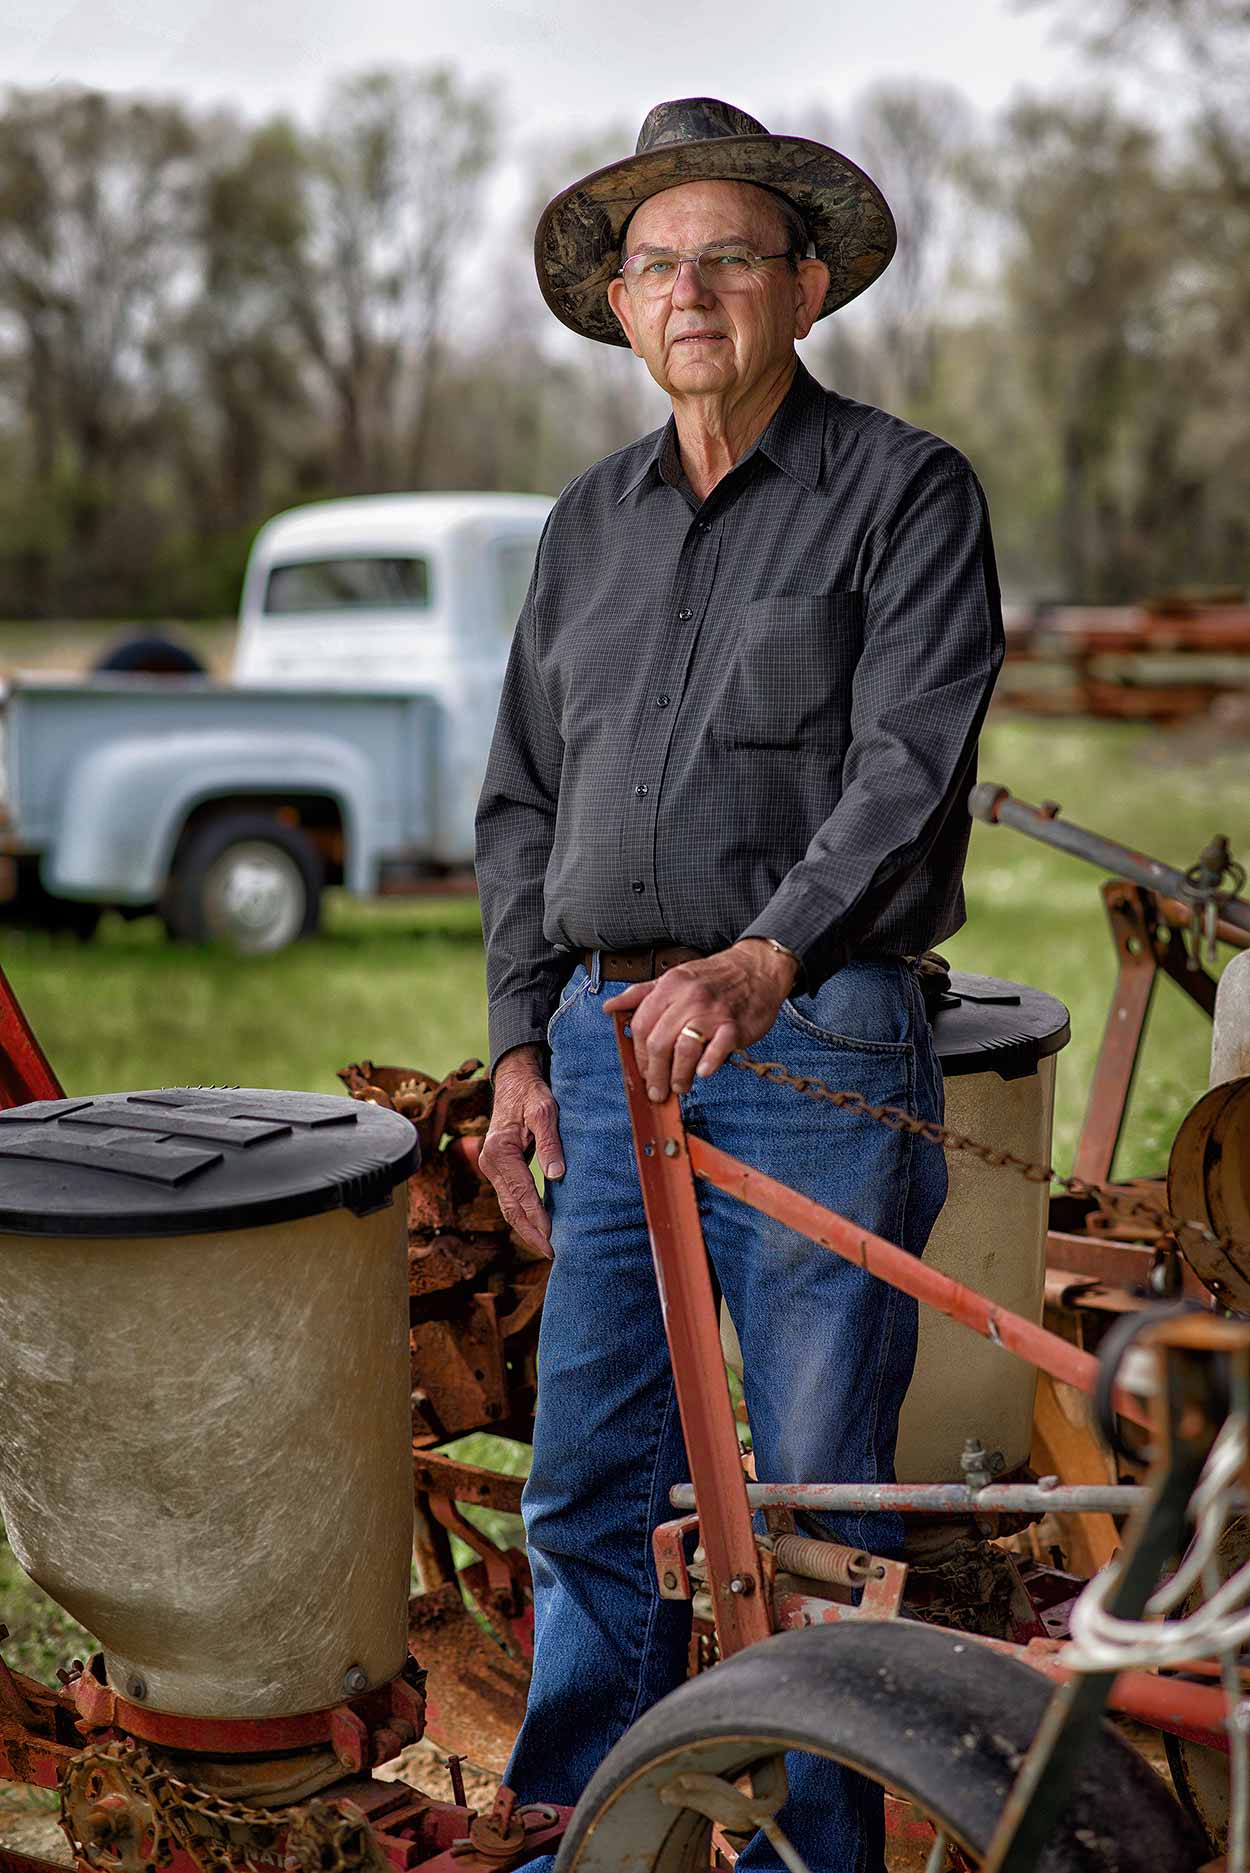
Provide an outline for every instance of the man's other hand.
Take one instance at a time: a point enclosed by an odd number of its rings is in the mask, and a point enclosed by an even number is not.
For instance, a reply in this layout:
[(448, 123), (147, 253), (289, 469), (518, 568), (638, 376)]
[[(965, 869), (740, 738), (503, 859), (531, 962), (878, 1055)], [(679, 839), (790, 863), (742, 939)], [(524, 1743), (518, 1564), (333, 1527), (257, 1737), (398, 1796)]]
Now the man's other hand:
[[(679, 965), (655, 981), (635, 984), (603, 1003), (605, 1014), (631, 1011), (631, 1028), (636, 1059), (650, 1098), (658, 1102), (673, 1092), (688, 1092), (694, 1076), (706, 1077), (717, 1070), (736, 1049), (748, 1046), (768, 1032), (797, 977), (797, 961), (759, 938), (747, 938), (712, 956)], [(689, 1026), (702, 1038), (681, 1031)]]
[(565, 1170), (558, 1124), (558, 1106), (541, 1068), (541, 1056), (536, 1046), (523, 1045), (503, 1054), (495, 1070), (492, 1115), (479, 1160), (480, 1169), (494, 1187), (505, 1220), (528, 1245), (550, 1257), (550, 1220), (540, 1199), (528, 1163), (536, 1151), (546, 1179), (558, 1180)]

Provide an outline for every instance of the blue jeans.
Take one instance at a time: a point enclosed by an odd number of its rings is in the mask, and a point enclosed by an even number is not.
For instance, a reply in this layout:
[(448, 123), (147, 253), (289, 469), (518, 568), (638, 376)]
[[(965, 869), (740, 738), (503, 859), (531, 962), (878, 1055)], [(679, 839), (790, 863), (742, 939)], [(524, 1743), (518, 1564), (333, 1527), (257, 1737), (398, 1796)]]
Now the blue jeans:
[[(506, 1776), (523, 1800), (574, 1803), (609, 1748), (640, 1714), (685, 1677), (691, 1609), (659, 1598), (649, 1542), (653, 1526), (670, 1516), (669, 1487), (689, 1477), (632, 1146), (613, 1025), (601, 1004), (616, 987), (577, 968), (548, 1029), (567, 1174), (548, 1189), (554, 1258), (541, 1326), (534, 1459), (523, 1502), (535, 1592), (535, 1661), (527, 1712)], [(743, 1346), (746, 1399), (759, 1478), (768, 1481), (891, 1481), (899, 1409), (914, 1367), (917, 1304), (867, 1273), (714, 1189), (698, 1187), (707, 1251)], [(687, 1129), (919, 1255), (947, 1192), (943, 1151), (726, 1065), (681, 1099)], [(795, 996), (751, 1054), (933, 1119), (943, 1116), (942, 1079), (915, 973), (900, 959), (850, 962), (810, 996)], [(792, 1753), (789, 1798), (779, 1820), (814, 1873), (878, 1873), (883, 1864), (882, 1800), (877, 1790), (839, 1766)], [(888, 1554), (901, 1546), (901, 1518), (883, 1514), (821, 1515), (823, 1530), (844, 1543)], [(746, 1870), (780, 1867), (774, 1852), (758, 1834), (738, 1863)]]

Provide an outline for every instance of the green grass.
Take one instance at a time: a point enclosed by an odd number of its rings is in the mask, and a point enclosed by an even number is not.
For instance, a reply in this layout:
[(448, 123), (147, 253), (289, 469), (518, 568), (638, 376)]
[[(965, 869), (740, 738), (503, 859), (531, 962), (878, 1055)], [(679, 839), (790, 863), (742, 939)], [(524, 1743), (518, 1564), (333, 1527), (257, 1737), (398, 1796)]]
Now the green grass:
[(61, 1082), (72, 1093), (178, 1084), (245, 1084), (342, 1092), (335, 1070), (366, 1057), (378, 1064), (418, 1065), (438, 1074), (487, 1051), (484, 964), (476, 899), (364, 904), (331, 892), (321, 934), (276, 955), (243, 960), (213, 949), (187, 949), (168, 944), (156, 919), (105, 918), (96, 940), (84, 946), (71, 937), (10, 930), (0, 935), (0, 959)]
[[(1225, 832), (1243, 861), (1250, 858), (1250, 755), (1212, 741), (1203, 760), (1177, 760), (1182, 744), (1156, 733), (1123, 725), (1044, 724), (994, 721), (982, 742), (981, 773), (1034, 804), (1046, 798), (1060, 800), (1066, 817), (1181, 868), (1190, 865), (1214, 832)], [(1099, 891), (1101, 872), (1004, 828), (974, 827), (967, 878), (968, 924), (943, 950), (958, 967), (1025, 981), (1057, 995), (1071, 1010), (1073, 1036), (1058, 1065), (1054, 1160), (1061, 1170), (1070, 1166), (1115, 975), (1114, 955)], [(1211, 1025), (1170, 982), (1158, 986), (1127, 1128), (1116, 1165), (1117, 1177), (1144, 1175), (1165, 1168), (1174, 1131), (1208, 1081)]]
[[(483, 961), (477, 907), (473, 901), (363, 904), (332, 895), (321, 936), (275, 957), (249, 960), (165, 945), (156, 922), (107, 919), (93, 944), (11, 930), (0, 932), (0, 959), (68, 1092), (92, 1092), (180, 1083), (252, 1084), (338, 1091), (335, 1070), (353, 1059), (418, 1066), (437, 1074), (486, 1051)], [(1131, 727), (999, 720), (984, 737), (981, 772), (1027, 799), (1058, 798), (1067, 816), (1178, 865), (1189, 865), (1213, 831), (1225, 831), (1242, 857), (1250, 856), (1250, 796), (1245, 755), (1213, 747), (1202, 761), (1177, 762), (1178, 743)], [(1069, 1165), (1115, 971), (1095, 871), (1006, 830), (977, 827), (968, 871), (969, 925), (945, 949), (956, 966), (1033, 983), (1059, 996), (1072, 1010), (1073, 1042), (1060, 1061), (1055, 1150), (1060, 1169)], [(1206, 1084), (1211, 1030), (1205, 1020), (1167, 982), (1161, 984), (1118, 1175), (1163, 1169), (1175, 1127)], [(6, 1650), (15, 1662), (44, 1676), (85, 1641), (25, 1579), (0, 1543), (0, 1613), (18, 1637)], [(481, 1462), (487, 1446), (472, 1439), (464, 1455)], [(524, 1461), (512, 1448), (507, 1468)]]
[[(219, 952), (170, 947), (154, 918), (131, 923), (109, 916), (94, 943), (16, 930), (0, 931), (0, 959), (68, 1092), (187, 1082), (272, 1085), (336, 1091), (335, 1069), (354, 1059), (417, 1065), (437, 1074), (487, 1050), (483, 964), (477, 906), (472, 900), (361, 903), (333, 893), (320, 936), (276, 956), (241, 961)], [(1095, 871), (1005, 829), (975, 828), (967, 877), (969, 924), (945, 949), (956, 966), (1027, 981), (1057, 994), (1072, 1010), (1073, 1041), (1060, 1063), (1056, 1150), (1061, 1166), (1070, 1158), (1115, 971)], [(1168, 742), (1130, 726), (992, 723), (983, 745), (982, 772), (1029, 800), (1058, 797), (1067, 815), (1177, 864), (1189, 864), (1213, 830), (1226, 831), (1241, 854), (1250, 854), (1250, 801), (1246, 757), (1228, 750), (1196, 764), (1151, 761)], [(1132, 1175), (1161, 1162), (1173, 1129), (1205, 1081), (1210, 1030), (1168, 983), (1162, 983), (1120, 1170)]]

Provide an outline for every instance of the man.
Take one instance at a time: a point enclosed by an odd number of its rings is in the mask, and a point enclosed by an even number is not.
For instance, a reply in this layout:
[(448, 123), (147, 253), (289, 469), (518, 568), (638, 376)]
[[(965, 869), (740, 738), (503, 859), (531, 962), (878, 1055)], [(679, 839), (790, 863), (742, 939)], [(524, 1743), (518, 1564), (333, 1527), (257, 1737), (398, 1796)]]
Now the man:
[[(919, 1254), (946, 1192), (943, 1153), (725, 1066), (735, 1048), (938, 1119), (942, 1086), (913, 959), (959, 926), (976, 740), (1003, 648), (985, 501), (965, 459), (937, 438), (820, 388), (797, 361), (794, 342), (877, 277), (894, 250), (890, 212), (871, 181), (832, 149), (770, 134), (742, 111), (708, 98), (660, 105), (644, 123), (636, 154), (565, 190), (545, 211), (535, 240), (539, 283), (556, 316), (591, 339), (629, 344), (673, 402), (667, 427), (590, 468), (564, 491), (547, 524), (513, 649), (479, 813), (478, 875), (486, 937), (495, 1105), (481, 1161), (517, 1231), (555, 1255), (542, 1324), (535, 1453), (524, 1502), (537, 1605), (531, 1700), (507, 1777), (522, 1798), (574, 1802), (613, 1740), (684, 1675), (689, 1608), (658, 1599), (648, 1537), (686, 1468), (610, 1016), (625, 1008), (650, 1097), (680, 1093), (687, 1127)], [(758, 1475), (771, 1481), (889, 1479), (898, 1413), (915, 1357), (916, 1307), (892, 1289), (716, 1192), (700, 1193), (708, 1252), (741, 1340)], [(815, 1873), (876, 1873), (882, 1862), (880, 1797), (833, 1765), (795, 1757), (782, 1823)], [(887, 1553), (902, 1537), (896, 1517), (824, 1517), (824, 1533)], [(780, 1864), (757, 1836), (743, 1867)], [(544, 1208), (527, 1166), (534, 1149), (547, 1180)]]

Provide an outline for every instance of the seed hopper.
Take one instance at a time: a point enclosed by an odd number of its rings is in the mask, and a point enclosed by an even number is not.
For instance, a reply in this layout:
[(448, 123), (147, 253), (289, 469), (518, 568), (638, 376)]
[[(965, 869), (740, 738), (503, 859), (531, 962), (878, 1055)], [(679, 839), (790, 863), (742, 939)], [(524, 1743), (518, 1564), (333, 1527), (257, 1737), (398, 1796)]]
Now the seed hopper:
[[(891, 1868), (1192, 1873), (1245, 1867), (1248, 1817), (1242, 1609), (1250, 1353), (1250, 1005), (1250, 971), (1235, 957), (1216, 988), (1193, 944), (1250, 946), (1250, 914), (1226, 851), (1214, 845), (1183, 875), (982, 787), (971, 810), (1076, 851), (1116, 873), (1104, 889), (1120, 970), (1073, 1176), (1048, 1198), (1054, 1062), (1068, 1035), (1063, 1005), (1024, 985), (956, 973), (934, 982), (935, 1021), (948, 1085), (947, 1131), (916, 1146), (950, 1151), (951, 1195), (923, 1263), (685, 1132), (678, 1099), (652, 1106), (636, 1079), (626, 1022), (617, 1022), (622, 1069), (692, 1473), (652, 1538), (659, 1594), (691, 1605), (690, 1680), (628, 1731), (573, 1812), (499, 1796), (476, 1814), (463, 1795), (463, 1759), (501, 1773), (523, 1703), (533, 1624), (526, 1557), (479, 1511), (516, 1512), (521, 1482), (446, 1448), (471, 1431), (527, 1440), (545, 1269), (509, 1231), (475, 1165), (490, 1098), (475, 1061), (444, 1080), (364, 1061), (342, 1073), (350, 1098), (192, 1087), (67, 1100), (10, 993), (0, 1008), (0, 1285), (5, 1295), (0, 1498), (14, 1554), (101, 1644), (48, 1687), (0, 1664), (0, 1776), (60, 1791), (62, 1824), (79, 1866), (123, 1873), (149, 1868), (506, 1869), (558, 1852), (560, 1873), (726, 1866), (761, 1827), (791, 1873), (806, 1873), (785, 1831), (786, 1750), (833, 1755), (884, 1786)], [(752, 1473), (743, 1411), (725, 1378), (738, 1350), (710, 1286), (697, 1203), (709, 1182), (921, 1300), (921, 1356), (900, 1439), (897, 1484), (780, 1484)], [(1155, 980), (1163, 973), (1216, 1021), (1213, 1082), (1179, 1130), (1166, 1179), (1116, 1185), (1113, 1161)], [(900, 1508), (909, 1529), (903, 1556), (872, 1556), (816, 1537), (813, 1510)], [(452, 1800), (371, 1773), (424, 1740), (448, 1758)], [(1102, 1716), (1107, 1708), (1164, 1738), (1172, 1789)], [(778, 1083), (775, 1096), (855, 1104), (844, 1088)], [(4, 1873), (43, 1873), (49, 1863), (1, 1849)]]

